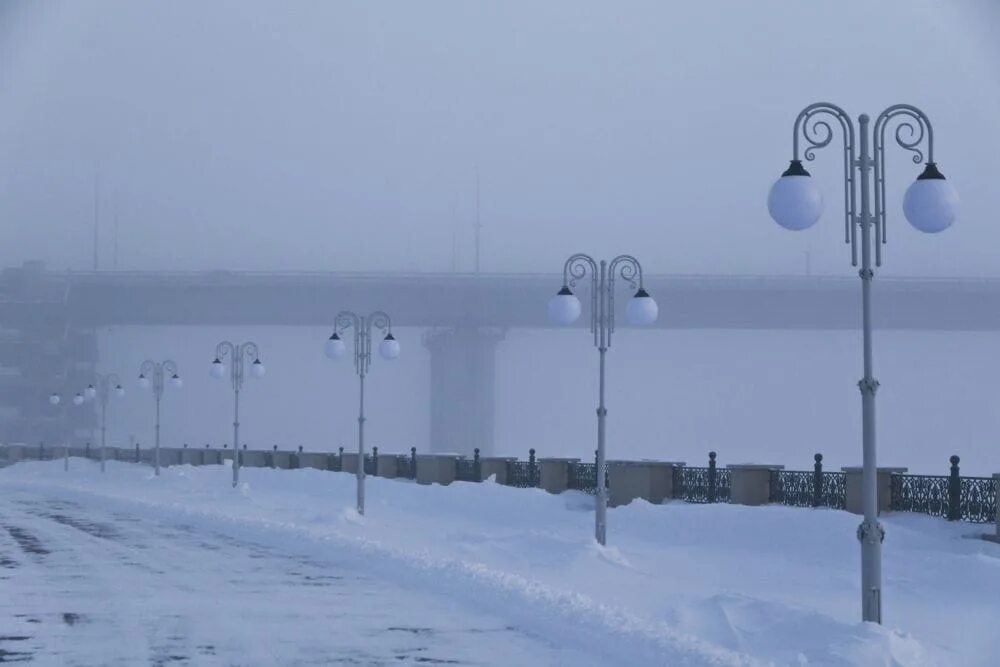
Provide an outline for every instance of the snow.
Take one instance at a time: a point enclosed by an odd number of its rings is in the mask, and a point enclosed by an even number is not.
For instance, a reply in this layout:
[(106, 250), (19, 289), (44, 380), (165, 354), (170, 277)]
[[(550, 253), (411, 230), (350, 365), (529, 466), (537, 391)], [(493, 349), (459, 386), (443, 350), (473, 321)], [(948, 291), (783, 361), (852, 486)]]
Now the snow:
[[(166, 468), (158, 479), (145, 467), (111, 461), (103, 477), (95, 463), (73, 458), (68, 474), (59, 462), (27, 462), (0, 470), (0, 521), (35, 536), (52, 554), (34, 559), (5, 531), (0, 531), (0, 558), (16, 559), (19, 566), (0, 570), (0, 637), (31, 635), (35, 654), (68, 665), (67, 655), (85, 664), (135, 661), (136, 655), (175, 650), (199, 664), (273, 664), (275, 660), (324, 663), (332, 654), (366, 664), (408, 664), (428, 657), (465, 664), (780, 665), (993, 665), (999, 652), (1000, 545), (973, 538), (985, 527), (914, 515), (886, 515), (884, 626), (859, 623), (857, 516), (837, 510), (638, 502), (609, 511), (609, 547), (592, 542), (592, 498), (573, 491), (558, 495), (485, 483), (422, 487), (406, 481), (369, 478), (366, 516), (355, 513), (352, 475), (308, 470), (243, 469), (240, 489), (231, 489), (231, 472), (222, 466)], [(54, 510), (104, 527), (129, 539), (111, 541), (51, 520)], [(98, 620), (75, 624), (45, 620), (67, 611)], [(342, 576), (332, 587), (299, 585), (305, 577)], [(19, 642), (0, 641), (0, 650), (15, 651)], [(409, 654), (394, 653), (412, 639)], [(28, 626), (25, 613), (42, 620)]]

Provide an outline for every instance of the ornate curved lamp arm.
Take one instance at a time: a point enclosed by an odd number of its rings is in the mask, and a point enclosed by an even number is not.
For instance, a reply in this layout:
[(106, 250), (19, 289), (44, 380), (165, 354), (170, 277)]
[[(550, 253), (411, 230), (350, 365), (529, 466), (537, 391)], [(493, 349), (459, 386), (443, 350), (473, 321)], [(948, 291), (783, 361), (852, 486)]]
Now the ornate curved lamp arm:
[(805, 140), (807, 146), (802, 154), (807, 161), (814, 161), (816, 150), (830, 145), (834, 135), (833, 129), (827, 120), (832, 117), (840, 124), (844, 141), (844, 165), (843, 169), (845, 185), (844, 197), (845, 211), (845, 242), (851, 245), (852, 266), (857, 266), (857, 249), (856, 222), (856, 184), (855, 171), (856, 155), (855, 132), (853, 122), (843, 109), (831, 103), (822, 102), (812, 104), (803, 109), (795, 120), (793, 131), (793, 160), (800, 160), (800, 137)]
[(352, 311), (344, 310), (337, 313), (334, 319), (334, 324), (335, 330), (339, 335), (349, 329), (353, 329), (354, 335), (354, 356), (356, 372), (362, 373), (362, 361), (365, 347), (364, 340), (364, 324), (361, 317)]
[(177, 364), (171, 360), (167, 360), (162, 362), (161, 366), (164, 373), (169, 373), (171, 377), (178, 374), (178, 369)]
[(235, 359), (237, 350), (235, 345), (231, 342), (226, 340), (219, 343), (216, 348), (215, 357), (221, 361), (228, 355), (233, 359)]
[(874, 173), (875, 183), (874, 196), (876, 244), (876, 265), (881, 267), (882, 259), (881, 246), (886, 243), (885, 168), (885, 144), (886, 132), (890, 122), (897, 118), (903, 118), (896, 126), (894, 137), (897, 144), (904, 149), (913, 153), (913, 162), (918, 164), (924, 161), (924, 154), (920, 147), (926, 140), (928, 164), (934, 164), (934, 152), (933, 129), (930, 121), (926, 114), (918, 108), (907, 104), (897, 104), (887, 108), (877, 118), (873, 126), (874, 140)]
[(246, 342), (241, 345), (241, 348), (244, 360), (254, 361), (259, 360), (259, 348), (255, 342)]
[(391, 318), (383, 311), (379, 310), (373, 312), (369, 315), (368, 320), (371, 326), (379, 330), (384, 334), (388, 334), (391, 333)]
[(115, 373), (109, 373), (111, 374), (98, 375), (98, 391), (101, 402), (106, 403), (110, 395), (111, 388), (122, 385), (119, 376)]
[(598, 321), (599, 315), (598, 307), (599, 291), (599, 274), (597, 262), (590, 256), (584, 253), (577, 253), (570, 256), (564, 264), (563, 279), (563, 284), (568, 287), (574, 287), (578, 281), (587, 276), (588, 268), (591, 276), (591, 331), (594, 337), (595, 346), (599, 345)]
[(628, 283), (632, 289), (643, 289), (643, 278), (641, 264), (633, 255), (619, 255), (610, 262), (607, 279), (608, 314), (607, 314), (609, 335), (615, 329), (615, 312), (614, 308), (615, 298), (614, 284), (617, 276)]

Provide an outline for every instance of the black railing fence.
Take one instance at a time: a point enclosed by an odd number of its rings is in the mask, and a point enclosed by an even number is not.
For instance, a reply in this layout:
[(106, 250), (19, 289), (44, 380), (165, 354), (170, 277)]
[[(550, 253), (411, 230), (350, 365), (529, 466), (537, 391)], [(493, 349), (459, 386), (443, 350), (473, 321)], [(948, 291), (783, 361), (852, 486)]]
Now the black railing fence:
[[(991, 523), (997, 520), (998, 481), (991, 477), (960, 476), (959, 456), (951, 456), (949, 475), (890, 474), (890, 511), (912, 512), (977, 523)], [(824, 471), (822, 454), (815, 454), (813, 470), (774, 470), (770, 471), (769, 502), (788, 506), (845, 509), (847, 502), (847, 473)], [(729, 503), (731, 499), (732, 470), (717, 467), (717, 453), (711, 451), (706, 467), (675, 465), (672, 470), (672, 498), (691, 503)], [(509, 459), (506, 464), (506, 484), (513, 487), (531, 488), (540, 486), (541, 477), (535, 449), (531, 448), (527, 460)], [(567, 468), (567, 488), (590, 494), (597, 494), (596, 451), (594, 460), (572, 462)], [(472, 458), (461, 457), (456, 460), (455, 480), (477, 482), (482, 480), (480, 450), (476, 447)], [(417, 469), (417, 449), (411, 446), (409, 455), (396, 455), (396, 477), (415, 480)], [(263, 453), (268, 467), (300, 467), (301, 446), (287, 456), (287, 464), (278, 466), (278, 445)], [(62, 448), (40, 444), (24, 449), (23, 458), (44, 460), (59, 457)], [(149, 461), (150, 450), (135, 442), (134, 452), (112, 448), (119, 460)], [(365, 474), (378, 475), (378, 448), (374, 446), (363, 462)], [(213, 448), (206, 443), (205, 449), (217, 452), (217, 456), (200, 455), (201, 463), (221, 462), (229, 444)], [(329, 470), (342, 471), (344, 450), (342, 446), (329, 459)], [(88, 447), (82, 448), (86, 457), (98, 457), (99, 447)], [(611, 489), (608, 464), (603, 471), (606, 488)]]
[(520, 488), (533, 488), (539, 486), (540, 480), (540, 471), (536, 462), (535, 451), (533, 448), (529, 450), (529, 457), (528, 461), (513, 460), (507, 462), (506, 481), (507, 485)]
[(481, 478), (480, 451), (479, 448), (474, 448), (474, 456), (471, 460), (464, 457), (459, 458), (456, 463), (456, 480), (461, 481), (479, 482)]
[(810, 471), (796, 471), (776, 470), (771, 472), (770, 489), (770, 501), (774, 503), (800, 507), (827, 507), (841, 509), (846, 508), (846, 474), (842, 472), (825, 472), (822, 465), (823, 455), (818, 453), (814, 455), (814, 469)]

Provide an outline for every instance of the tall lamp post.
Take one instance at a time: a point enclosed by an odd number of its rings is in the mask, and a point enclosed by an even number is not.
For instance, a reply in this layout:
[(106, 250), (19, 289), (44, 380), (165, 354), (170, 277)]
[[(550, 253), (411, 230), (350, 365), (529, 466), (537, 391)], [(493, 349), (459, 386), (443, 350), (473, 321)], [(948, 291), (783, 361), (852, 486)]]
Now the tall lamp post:
[(144, 389), (152, 387), (156, 405), (155, 420), (155, 438), (154, 465), (155, 475), (160, 476), (160, 405), (164, 390), (166, 378), (169, 374), (171, 385), (178, 389), (182, 387), (182, 381), (178, 374), (177, 364), (171, 360), (160, 362), (155, 362), (151, 360), (146, 360), (141, 364), (138, 379), (139, 386)]
[[(903, 202), (904, 214), (912, 226), (924, 233), (937, 233), (949, 227), (955, 219), (958, 205), (957, 194), (938, 169), (934, 159), (933, 131), (929, 118), (916, 107), (904, 104), (890, 106), (878, 116), (872, 127), (868, 115), (859, 115), (857, 126), (843, 109), (830, 103), (814, 103), (800, 112), (793, 125), (793, 154), (790, 166), (772, 187), (767, 201), (771, 217), (784, 228), (797, 231), (809, 228), (819, 220), (823, 206), (822, 193), (802, 164), (800, 157), (810, 161), (814, 159), (816, 149), (829, 145), (834, 137), (834, 126), (840, 127), (844, 142), (845, 218), (845, 243), (851, 246), (852, 266), (857, 266), (860, 239), (863, 333), (863, 377), (859, 383), (862, 399), (862, 444), (863, 450), (862, 501), (864, 518), (857, 531), (862, 556), (862, 619), (881, 624), (882, 589), (881, 562), (885, 530), (878, 521), (875, 413), (875, 395), (880, 383), (873, 377), (871, 306), (871, 285), (874, 275), (872, 253), (874, 245), (874, 267), (882, 266), (882, 246), (886, 241), (885, 148), (887, 128), (894, 124), (893, 137), (898, 145), (913, 154), (913, 163), (925, 162), (923, 145), (926, 145), (926, 162), (922, 172), (906, 191)], [(800, 156), (801, 139), (808, 145)]]
[(590, 327), (595, 345), (599, 352), (599, 391), (596, 476), (595, 538), (599, 544), (606, 545), (607, 488), (604, 471), (606, 466), (605, 427), (607, 411), (605, 405), (605, 358), (615, 326), (614, 291), (616, 276), (620, 276), (633, 289), (637, 290), (628, 303), (626, 315), (632, 325), (649, 325), (658, 317), (658, 305), (643, 287), (642, 268), (637, 259), (630, 255), (620, 255), (610, 261), (596, 260), (588, 255), (579, 253), (570, 256), (563, 266), (563, 286), (547, 305), (550, 320), (559, 325), (571, 325), (581, 316), (581, 303), (571, 288), (589, 272), (591, 279), (591, 298)]
[(101, 448), (100, 453), (101, 473), (105, 472), (106, 464), (106, 433), (107, 427), (106, 416), (108, 403), (113, 389), (116, 396), (120, 397), (124, 396), (124, 389), (117, 374), (98, 374), (96, 387), (92, 384), (88, 385), (84, 393), (85, 398), (89, 400), (99, 399), (101, 410)]
[[(69, 442), (66, 442), (64, 449), (64, 470), (68, 472), (69, 466)], [(84, 396), (79, 391), (71, 398), (74, 405), (79, 406), (84, 403)], [(51, 405), (56, 406), (61, 403), (61, 396), (57, 393), (53, 392), (48, 399)]]
[(346, 345), (340, 335), (350, 328), (354, 330), (354, 359), (356, 372), (359, 378), (360, 400), (358, 423), (357, 503), (357, 510), (360, 515), (364, 515), (365, 496), (364, 487), (365, 481), (364, 458), (364, 395), (365, 379), (371, 363), (372, 328), (377, 328), (385, 334), (379, 345), (380, 356), (387, 360), (397, 359), (400, 352), (400, 345), (391, 332), (391, 322), (389, 316), (381, 311), (376, 311), (365, 317), (350, 311), (340, 311), (335, 318), (334, 331), (325, 344), (325, 352), (328, 357), (335, 360), (343, 357), (346, 352)]
[(259, 357), (259, 350), (257, 344), (253, 342), (245, 342), (237, 345), (227, 340), (219, 343), (216, 347), (215, 356), (211, 368), (211, 376), (217, 379), (222, 379), (225, 375), (226, 366), (223, 361), (227, 356), (231, 359), (230, 370), (230, 377), (235, 397), (233, 432), (234, 451), (233, 456), (233, 488), (238, 487), (240, 463), (239, 456), (239, 395), (245, 379), (245, 362), (251, 360), (251, 375), (259, 378), (264, 376), (266, 370)]

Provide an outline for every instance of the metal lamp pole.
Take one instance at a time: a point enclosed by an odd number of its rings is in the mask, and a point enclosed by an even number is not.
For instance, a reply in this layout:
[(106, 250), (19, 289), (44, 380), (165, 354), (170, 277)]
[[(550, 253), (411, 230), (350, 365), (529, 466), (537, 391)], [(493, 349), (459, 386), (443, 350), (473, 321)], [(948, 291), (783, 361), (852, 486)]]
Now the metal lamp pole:
[(576, 320), (580, 313), (579, 301), (570, 289), (590, 272), (591, 286), (590, 326), (595, 346), (599, 353), (599, 401), (597, 411), (597, 436), (595, 538), (599, 544), (606, 545), (607, 490), (605, 477), (606, 459), (605, 428), (607, 412), (605, 404), (605, 359), (615, 327), (614, 295), (615, 279), (619, 276), (637, 291), (629, 305), (629, 319), (636, 324), (648, 324), (656, 319), (657, 309), (656, 304), (644, 289), (642, 269), (638, 260), (630, 255), (620, 255), (609, 261), (598, 261), (586, 254), (578, 253), (566, 259), (563, 270), (563, 286), (550, 303), (550, 316), (562, 324), (568, 324)]
[(111, 373), (106, 375), (98, 374), (97, 379), (97, 386), (89, 385), (85, 393), (88, 399), (98, 399), (101, 407), (101, 446), (100, 455), (101, 473), (105, 472), (106, 466), (106, 438), (107, 422), (106, 418), (107, 408), (112, 390), (120, 397), (125, 393), (118, 374)]
[(168, 373), (174, 385), (180, 387), (180, 380), (176, 363), (171, 360), (160, 362), (155, 362), (151, 360), (146, 360), (141, 364), (139, 379), (141, 387), (152, 386), (156, 406), (155, 419), (155, 440), (154, 463), (155, 475), (159, 476), (160, 472), (160, 417), (161, 413), (160, 406), (165, 384), (165, 378)]
[(373, 327), (380, 330), (386, 335), (380, 345), (380, 354), (387, 360), (393, 359), (399, 355), (399, 346), (391, 332), (391, 322), (389, 316), (382, 311), (376, 311), (367, 316), (360, 316), (351, 311), (340, 311), (335, 318), (334, 331), (327, 343), (327, 354), (332, 358), (338, 358), (346, 352), (346, 347), (339, 335), (352, 328), (354, 332), (354, 360), (356, 372), (359, 378), (358, 456), (356, 477), (357, 481), (357, 510), (360, 515), (364, 515), (365, 502), (364, 437), (364, 425), (366, 420), (364, 410), (364, 397), (365, 379), (371, 363), (372, 335)]
[[(64, 448), (64, 471), (69, 471), (69, 442), (67, 441)], [(61, 404), (61, 396), (57, 393), (53, 392), (49, 398), (49, 403), (54, 406)], [(73, 404), (78, 406), (83, 404), (84, 400), (84, 395), (78, 392), (74, 396), (72, 400)], [(62, 412), (65, 416), (65, 411)]]
[(223, 361), (227, 356), (231, 359), (230, 370), (230, 377), (235, 396), (234, 407), (233, 438), (234, 445), (233, 462), (233, 487), (236, 488), (239, 482), (240, 457), (239, 438), (239, 397), (245, 378), (245, 361), (252, 360), (251, 373), (258, 377), (264, 375), (264, 368), (259, 357), (259, 350), (257, 344), (253, 342), (245, 342), (237, 345), (227, 340), (219, 343), (216, 348), (214, 360), (212, 366), (212, 375), (218, 379), (224, 378), (225, 370)]
[(833, 127), (839, 125), (844, 142), (844, 163), (845, 243), (850, 245), (852, 266), (858, 266), (859, 230), (862, 291), (863, 345), (863, 377), (858, 383), (862, 399), (862, 445), (863, 449), (862, 502), (864, 518), (857, 531), (862, 557), (862, 616), (864, 621), (882, 623), (882, 544), (886, 532), (878, 520), (875, 398), (879, 385), (873, 374), (871, 288), (875, 268), (882, 265), (882, 246), (886, 243), (885, 166), (886, 129), (895, 121), (894, 139), (900, 147), (913, 153), (913, 162), (919, 164), (925, 160), (921, 145), (926, 143), (927, 159), (924, 170), (907, 192), (902, 205), (907, 218), (919, 231), (934, 233), (947, 228), (954, 219), (957, 197), (934, 163), (933, 131), (928, 117), (919, 108), (903, 104), (893, 105), (882, 112), (871, 127), (869, 115), (859, 115), (856, 127), (848, 114), (838, 106), (828, 103), (815, 103), (802, 110), (795, 121), (793, 131), (793, 158), (789, 167), (772, 189), (768, 204), (773, 218), (784, 227), (795, 230), (807, 229), (818, 220), (822, 210), (822, 196), (803, 167), (800, 157), (800, 139), (808, 144), (803, 153), (808, 162), (815, 158), (815, 150), (830, 145), (834, 135)]

